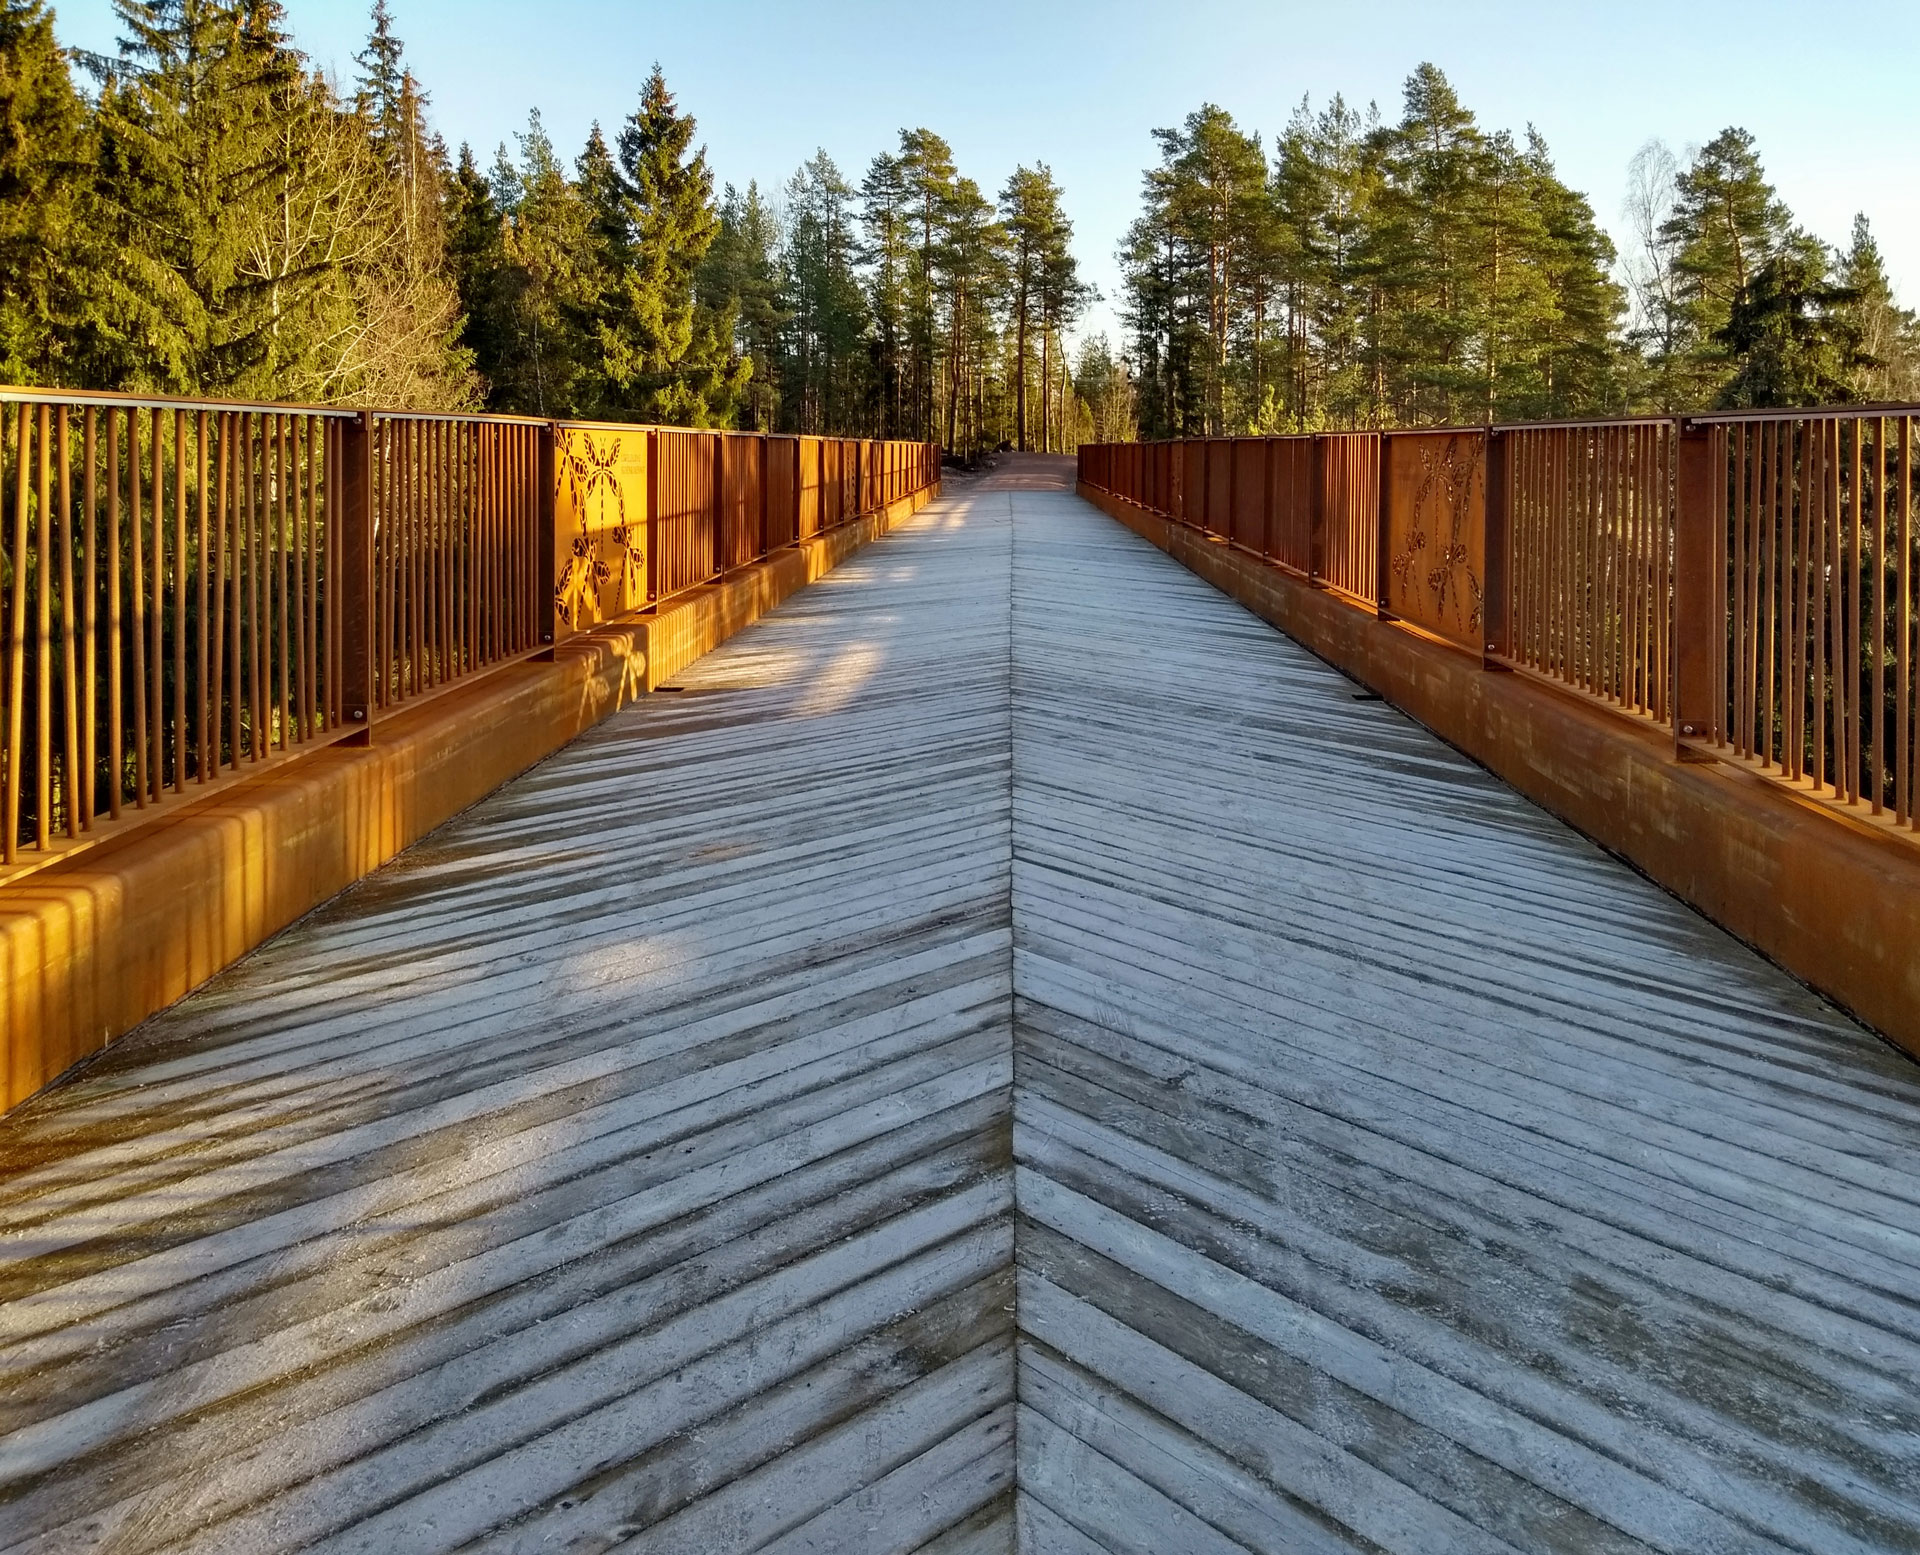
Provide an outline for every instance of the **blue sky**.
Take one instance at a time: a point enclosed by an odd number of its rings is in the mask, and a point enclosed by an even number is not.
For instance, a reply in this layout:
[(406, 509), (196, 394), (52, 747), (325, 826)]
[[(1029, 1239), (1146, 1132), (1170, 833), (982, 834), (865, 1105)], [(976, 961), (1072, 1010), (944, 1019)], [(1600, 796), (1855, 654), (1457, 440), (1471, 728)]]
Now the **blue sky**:
[[(1017, 163), (1047, 160), (1065, 188), (1083, 268), (1111, 299), (1119, 289), (1113, 250), (1136, 209), (1140, 172), (1155, 156), (1150, 132), (1213, 100), (1270, 141), (1304, 93), (1319, 103), (1336, 91), (1395, 117), (1404, 76), (1423, 59), (1438, 63), (1485, 126), (1543, 132), (1565, 180), (1588, 194), (1603, 225), (1618, 233), (1627, 160), (1651, 136), (1683, 150), (1736, 123), (1754, 132), (1771, 178), (1801, 222), (1829, 242), (1845, 241), (1855, 210), (1868, 212), (1906, 305), (1920, 304), (1920, 96), (1920, 4), (1617, 3), (1602, 9), (1534, 3), (1379, 4), (1171, 3), (775, 4), (733, 0), (671, 4), (581, 0), (390, 0), (412, 63), (432, 95), (434, 121), (451, 144), (470, 140), (485, 158), (539, 107), (558, 145), (571, 154), (596, 118), (611, 126), (627, 114), (654, 59), (699, 127), (718, 180), (777, 186), (819, 146), (852, 177), (906, 125), (927, 125), (953, 143), (960, 168), (992, 193)], [(345, 76), (365, 31), (367, 4), (287, 0), (297, 44)], [(109, 0), (56, 0), (64, 42), (110, 49), (115, 32)], [(1110, 302), (1088, 324), (1113, 328)]]

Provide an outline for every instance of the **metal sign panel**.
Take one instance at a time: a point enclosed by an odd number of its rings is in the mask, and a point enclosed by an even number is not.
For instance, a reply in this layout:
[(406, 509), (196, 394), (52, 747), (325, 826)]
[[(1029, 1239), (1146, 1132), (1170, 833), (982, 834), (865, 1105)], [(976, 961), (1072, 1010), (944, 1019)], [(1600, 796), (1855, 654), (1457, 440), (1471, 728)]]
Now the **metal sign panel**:
[(561, 631), (578, 631), (645, 606), (648, 598), (647, 527), (649, 434), (646, 430), (562, 425), (555, 438), (557, 614)]
[(1389, 438), (1391, 486), (1388, 531), (1387, 609), (1399, 618), (1478, 651), (1482, 645), (1485, 520), (1485, 435), (1479, 432), (1398, 433)]

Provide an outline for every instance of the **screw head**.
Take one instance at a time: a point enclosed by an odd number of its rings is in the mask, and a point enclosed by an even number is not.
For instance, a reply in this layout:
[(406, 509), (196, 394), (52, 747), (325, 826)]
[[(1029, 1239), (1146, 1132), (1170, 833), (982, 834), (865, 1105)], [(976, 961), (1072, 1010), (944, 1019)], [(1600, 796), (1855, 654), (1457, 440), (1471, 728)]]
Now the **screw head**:
[(356, 708), (351, 712), (351, 718), (355, 721), (363, 721), (366, 717), (364, 710)]

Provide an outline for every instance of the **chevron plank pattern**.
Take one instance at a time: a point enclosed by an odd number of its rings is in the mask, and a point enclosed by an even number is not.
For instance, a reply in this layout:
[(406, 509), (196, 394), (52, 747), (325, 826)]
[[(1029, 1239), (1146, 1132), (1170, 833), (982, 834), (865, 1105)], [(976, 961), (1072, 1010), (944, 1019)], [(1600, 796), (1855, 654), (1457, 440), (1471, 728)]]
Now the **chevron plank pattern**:
[(952, 494), (685, 673), (678, 687), (621, 712), (0, 1125), (0, 1551), (662, 1551), (1812, 1551), (1920, 1550), (1920, 1077), (1904, 1058), (1075, 498), (1038, 462)]

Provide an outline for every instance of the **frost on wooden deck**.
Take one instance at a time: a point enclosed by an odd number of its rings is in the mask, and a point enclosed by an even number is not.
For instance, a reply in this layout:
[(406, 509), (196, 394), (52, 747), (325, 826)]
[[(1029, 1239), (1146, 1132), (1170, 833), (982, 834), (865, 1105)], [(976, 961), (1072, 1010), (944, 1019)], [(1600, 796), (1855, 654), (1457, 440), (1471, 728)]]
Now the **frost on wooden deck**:
[(0, 1550), (987, 1550), (1828, 1551), (1920, 1549), (1920, 1072), (1748, 953), (1062, 490), (1036, 465), (951, 498), (420, 846), (0, 1127)]

